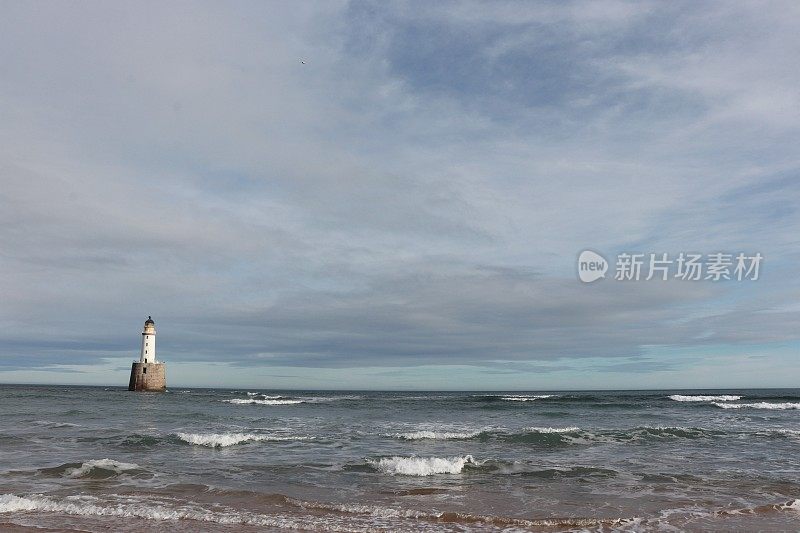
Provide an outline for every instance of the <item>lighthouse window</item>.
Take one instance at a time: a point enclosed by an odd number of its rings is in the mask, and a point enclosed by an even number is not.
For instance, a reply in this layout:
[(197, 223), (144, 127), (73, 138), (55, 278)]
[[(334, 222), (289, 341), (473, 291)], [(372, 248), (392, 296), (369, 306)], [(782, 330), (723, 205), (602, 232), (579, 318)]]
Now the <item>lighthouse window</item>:
[(143, 374), (145, 374), (147, 369), (145, 366), (143, 369)]

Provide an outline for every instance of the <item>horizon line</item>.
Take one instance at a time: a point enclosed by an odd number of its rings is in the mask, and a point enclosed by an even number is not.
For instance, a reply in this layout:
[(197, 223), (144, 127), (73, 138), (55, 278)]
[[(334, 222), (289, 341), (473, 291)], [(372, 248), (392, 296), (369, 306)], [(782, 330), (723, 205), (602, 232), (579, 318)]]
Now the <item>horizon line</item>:
[[(776, 387), (772, 386), (750, 387), (704, 387), (682, 388), (649, 388), (631, 389), (599, 388), (577, 389), (363, 389), (349, 388), (335, 389), (313, 388), (279, 388), (256, 386), (239, 386), (235, 387), (223, 386), (199, 386), (177, 385), (170, 388), (177, 389), (228, 390), (257, 389), (272, 391), (280, 391), (301, 392), (305, 391), (326, 392), (414, 392), (487, 393), (530, 392), (534, 393), (561, 392), (644, 392), (667, 391), (730, 391), (753, 390), (798, 390), (800, 387)], [(117, 388), (127, 391), (127, 385), (77, 384), (42, 383), (22, 383), (0, 382), (0, 386), (11, 386), (22, 387), (26, 386), (43, 387), (47, 386), (58, 387)], [(167, 391), (171, 390), (168, 386)]]

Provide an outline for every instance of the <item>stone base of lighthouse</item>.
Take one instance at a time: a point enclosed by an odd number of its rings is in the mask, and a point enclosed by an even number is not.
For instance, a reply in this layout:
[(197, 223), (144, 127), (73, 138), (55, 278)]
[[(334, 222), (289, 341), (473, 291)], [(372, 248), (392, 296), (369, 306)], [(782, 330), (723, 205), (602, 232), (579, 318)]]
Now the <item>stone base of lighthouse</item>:
[(166, 380), (165, 363), (161, 362), (150, 363), (134, 362), (132, 366), (128, 391), (146, 391), (163, 392), (166, 388)]

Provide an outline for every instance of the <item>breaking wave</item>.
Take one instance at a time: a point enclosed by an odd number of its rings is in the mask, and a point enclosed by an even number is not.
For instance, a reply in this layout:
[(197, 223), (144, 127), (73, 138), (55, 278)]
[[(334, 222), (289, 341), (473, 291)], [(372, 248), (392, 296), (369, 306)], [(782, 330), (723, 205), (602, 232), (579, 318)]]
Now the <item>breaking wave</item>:
[(736, 395), (676, 395), (678, 394), (669, 396), (670, 399), (681, 402), (704, 402), (709, 401), (713, 402), (716, 401), (720, 402), (741, 400), (742, 396)]
[[(774, 429), (766, 432), (767, 435), (772, 436), (781, 436), (793, 438), (800, 438), (800, 430), (788, 429)], [(756, 434), (761, 434), (764, 432), (760, 432)]]
[(757, 409), (780, 410), (785, 410), (800, 409), (800, 403), (790, 402), (782, 402), (778, 403), (768, 402), (743, 403), (735, 404), (714, 402), (713, 405), (725, 409), (735, 409), (748, 408)]
[(721, 430), (692, 427), (666, 426), (641, 426), (629, 428), (584, 430), (575, 426), (566, 427), (528, 427), (516, 430), (452, 431), (441, 431), (419, 430), (402, 433), (384, 434), (384, 436), (408, 441), (421, 440), (474, 440), (482, 442), (492, 441), (540, 446), (547, 448), (581, 445), (634, 443), (666, 439), (707, 439), (719, 437), (728, 434)]
[(75, 428), (82, 427), (78, 424), (71, 423), (65, 422), (57, 422), (46, 420), (37, 420), (33, 422), (33, 425), (38, 426), (43, 426), (56, 429), (69, 428)]
[(571, 433), (580, 431), (580, 428), (576, 427), (552, 428), (554, 427), (528, 427), (530, 428), (525, 428), (524, 432), (548, 434), (552, 433)]
[(39, 472), (44, 474), (79, 479), (106, 479), (116, 477), (123, 474), (134, 475), (148, 474), (145, 470), (137, 464), (131, 463), (126, 463), (106, 458), (104, 459), (91, 460), (81, 463), (67, 463), (56, 467), (39, 469)]
[(533, 444), (546, 447), (556, 447), (574, 445), (612, 444), (634, 443), (665, 439), (700, 439), (717, 437), (725, 433), (720, 431), (701, 428), (666, 426), (639, 426), (634, 428), (583, 430), (577, 427), (554, 428), (546, 427), (531, 427), (515, 433), (497, 435), (497, 438), (507, 442), (526, 444)]
[(471, 396), (472, 401), (487, 402), (529, 402), (533, 401), (560, 398), (560, 395), (548, 394), (477, 394)]
[(293, 498), (287, 498), (285, 502), (305, 510), (318, 510), (357, 515), (366, 515), (383, 518), (409, 518), (426, 520), (432, 522), (451, 523), (469, 525), (491, 526), (511, 530), (516, 530), (520, 528), (565, 527), (571, 528), (632, 523), (636, 519), (626, 518), (562, 518), (528, 519), (481, 515), (458, 512), (432, 512), (364, 504), (347, 504), (327, 503), (297, 500)]
[(366, 460), (367, 464), (379, 472), (392, 475), (421, 476), (428, 476), (438, 474), (459, 474), (468, 465), (474, 465), (478, 464), (471, 455), (451, 457), (401, 457), (397, 456)]
[(744, 515), (756, 515), (775, 512), (791, 511), (800, 512), (800, 499), (795, 499), (783, 503), (762, 505), (754, 507), (730, 510), (721, 510), (714, 513), (717, 515), (726, 516), (743, 514)]
[(406, 530), (421, 529), (420, 520), (433, 524), (461, 524), (465, 526), (491, 526), (506, 529), (553, 527), (564, 528), (594, 527), (632, 524), (637, 519), (625, 518), (562, 518), (526, 519), (453, 512), (426, 511), (359, 504), (332, 504), (305, 501), (283, 497), (286, 504), (297, 509), (322, 511), (326, 514), (266, 514), (220, 507), (210, 510), (195, 504), (189, 504), (178, 507), (168, 506), (161, 501), (153, 502), (131, 498), (109, 502), (90, 496), (75, 496), (59, 499), (41, 495), (18, 496), (14, 494), (0, 494), (0, 514), (37, 512), (84, 516), (123, 518), (134, 518), (157, 521), (169, 521), (186, 520), (230, 526), (243, 525), (274, 529), (285, 529), (309, 531), (345, 531), (380, 530)]
[(242, 433), (201, 434), (195, 433), (176, 433), (175, 435), (183, 441), (190, 444), (211, 447), (226, 447), (249, 442), (256, 442), (260, 441), (277, 442), (303, 440), (307, 440), (309, 437), (297, 436), (282, 436)]
[(299, 397), (273, 396), (257, 393), (247, 392), (248, 398), (241, 398), (223, 399), (222, 402), (236, 404), (284, 405), (305, 404), (314, 404), (345, 400), (356, 400), (361, 399), (361, 396), (343, 396), (321, 397)]
[(403, 440), (425, 440), (430, 439), (453, 440), (468, 439), (481, 435), (482, 431), (455, 432), (419, 430), (410, 432), (392, 434), (391, 436)]
[(331, 516), (326, 517), (271, 515), (221, 508), (212, 511), (198, 506), (169, 507), (160, 502), (156, 503), (144, 501), (105, 502), (89, 496), (76, 496), (58, 500), (50, 497), (40, 495), (18, 496), (11, 494), (1, 494), (0, 499), (0, 513), (31, 512), (44, 512), (83, 516), (130, 518), (160, 521), (192, 520), (200, 522), (221, 524), (229, 526), (242, 525), (281, 529), (328, 531), (352, 531), (352, 527), (344, 520)]
[(545, 394), (543, 395), (512, 395), (500, 396), (499, 398), (504, 401), (515, 401), (524, 402), (552, 398), (555, 396), (551, 394)]
[(286, 405), (306, 403), (304, 400), (294, 399), (258, 399), (254, 398), (244, 399), (235, 398), (233, 399), (226, 399), (220, 401), (233, 404), (249, 404), (272, 405)]

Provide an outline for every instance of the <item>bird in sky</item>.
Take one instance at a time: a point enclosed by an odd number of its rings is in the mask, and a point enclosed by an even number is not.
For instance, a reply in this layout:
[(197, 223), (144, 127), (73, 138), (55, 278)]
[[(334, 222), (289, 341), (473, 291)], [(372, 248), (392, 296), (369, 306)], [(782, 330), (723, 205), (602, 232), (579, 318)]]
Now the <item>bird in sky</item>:
[(306, 63), (306, 61), (302, 59), (299, 59), (300, 63), (305, 65)]

